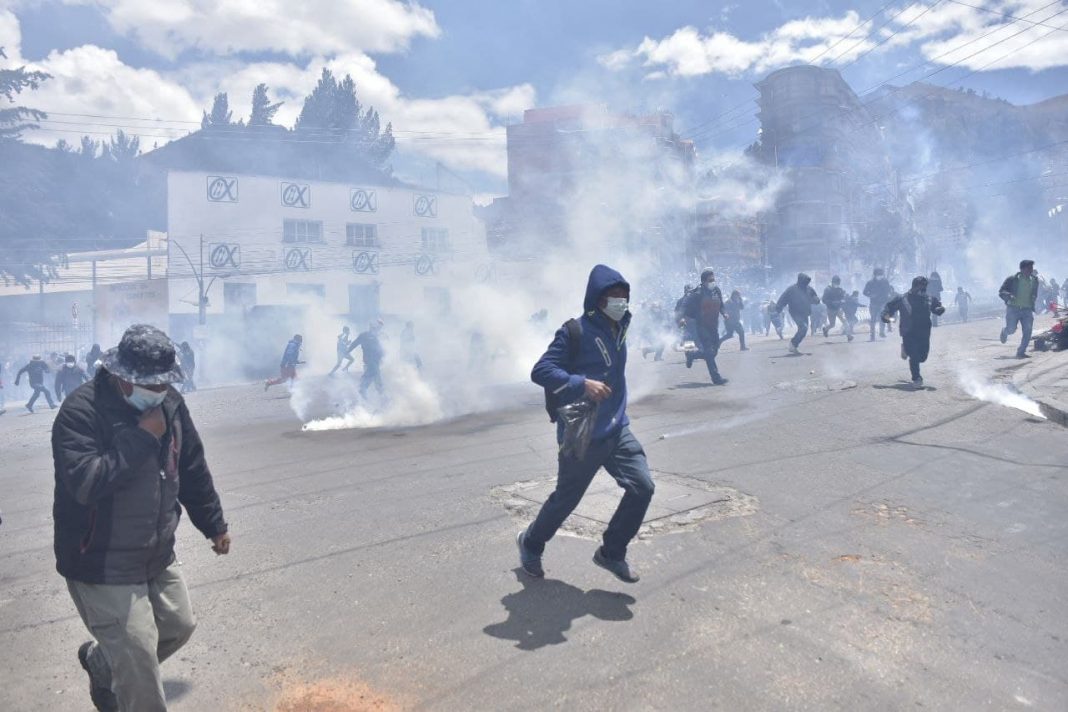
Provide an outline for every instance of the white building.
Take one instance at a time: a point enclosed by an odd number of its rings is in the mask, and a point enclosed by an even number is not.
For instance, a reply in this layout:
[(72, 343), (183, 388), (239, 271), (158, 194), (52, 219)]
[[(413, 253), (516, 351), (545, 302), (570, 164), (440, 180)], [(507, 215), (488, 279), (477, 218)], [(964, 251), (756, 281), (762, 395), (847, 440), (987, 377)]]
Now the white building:
[(484, 227), (474, 216), (470, 197), (403, 186), (356, 185), (245, 175), (170, 171), (168, 179), (168, 213), (170, 300), (172, 326), (181, 329), (197, 316), (199, 287), (193, 274), (202, 272), (207, 293), (207, 316), (247, 314), (256, 308), (311, 306), (321, 313), (346, 317), (357, 324), (378, 315), (406, 317), (429, 310), (444, 314), (450, 307), (450, 285), (486, 278), (490, 270)]

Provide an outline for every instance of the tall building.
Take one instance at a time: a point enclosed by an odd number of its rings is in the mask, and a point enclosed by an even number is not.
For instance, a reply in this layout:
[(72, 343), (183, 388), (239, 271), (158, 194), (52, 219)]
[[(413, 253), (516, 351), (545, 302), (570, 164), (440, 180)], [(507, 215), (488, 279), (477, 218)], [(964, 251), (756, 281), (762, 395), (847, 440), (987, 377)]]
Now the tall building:
[(909, 231), (895, 188), (895, 179), (876, 120), (836, 70), (813, 66), (797, 66), (776, 71), (758, 83), (761, 135), (751, 152), (759, 161), (786, 170), (791, 182), (778, 199), (766, 225), (768, 261), (774, 271), (781, 274), (802, 270), (821, 273), (861, 271), (861, 263), (879, 262), (884, 249)]

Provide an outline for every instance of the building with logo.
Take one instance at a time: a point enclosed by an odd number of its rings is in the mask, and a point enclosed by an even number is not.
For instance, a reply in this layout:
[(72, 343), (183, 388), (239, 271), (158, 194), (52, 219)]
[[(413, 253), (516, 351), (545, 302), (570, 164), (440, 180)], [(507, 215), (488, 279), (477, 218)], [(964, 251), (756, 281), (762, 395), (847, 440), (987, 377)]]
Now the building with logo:
[(313, 181), (219, 172), (171, 171), (168, 176), (168, 232), (171, 328), (179, 340), (201, 322), (252, 323), (253, 327), (299, 331), (310, 315), (334, 317), (359, 329), (374, 317), (412, 318), (448, 313), (452, 286), (485, 278), (489, 271), (484, 227), (474, 216), (470, 197), (409, 186)]

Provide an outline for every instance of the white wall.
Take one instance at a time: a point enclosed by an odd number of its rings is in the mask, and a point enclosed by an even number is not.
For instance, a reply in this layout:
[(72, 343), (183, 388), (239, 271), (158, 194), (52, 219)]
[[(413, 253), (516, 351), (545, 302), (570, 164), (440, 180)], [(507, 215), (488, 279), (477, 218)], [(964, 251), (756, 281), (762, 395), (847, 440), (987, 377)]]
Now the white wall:
[[(440, 289), (473, 282), (485, 275), (490, 261), (482, 223), (473, 216), (470, 197), (409, 188), (390, 188), (239, 175), (214, 176), (206, 173), (171, 172), (168, 179), (168, 230), (170, 242), (171, 314), (196, 313), (196, 285), (179, 245), (199, 267), (201, 235), (203, 240), (205, 275), (221, 275), (209, 292), (209, 313), (224, 312), (224, 282), (255, 283), (258, 306), (300, 303), (286, 285), (321, 284), (326, 291), (322, 311), (328, 314), (349, 313), (349, 285), (379, 285), (381, 309), (386, 314), (409, 315), (424, 306), (425, 287)], [(322, 221), (322, 242), (299, 244), (283, 243), (283, 222), (285, 218)], [(346, 223), (376, 224), (379, 248), (346, 246)], [(423, 227), (448, 229), (450, 250), (436, 255), (422, 249)], [(359, 274), (353, 267), (354, 258), (363, 252), (371, 253), (377, 265), (377, 275), (370, 268)], [(355, 190), (373, 193), (372, 210), (356, 210), (352, 204)], [(306, 250), (306, 266), (286, 265), (288, 249)], [(233, 250), (238, 267), (227, 264), (212, 266), (212, 254), (222, 257)], [(283, 184), (293, 184), (287, 195), (289, 204), (283, 204)], [(433, 256), (433, 269), (423, 276), (416, 269), (424, 271)], [(433, 209), (417, 215), (417, 207), (426, 209), (428, 199)], [(365, 204), (356, 199), (356, 208)]]

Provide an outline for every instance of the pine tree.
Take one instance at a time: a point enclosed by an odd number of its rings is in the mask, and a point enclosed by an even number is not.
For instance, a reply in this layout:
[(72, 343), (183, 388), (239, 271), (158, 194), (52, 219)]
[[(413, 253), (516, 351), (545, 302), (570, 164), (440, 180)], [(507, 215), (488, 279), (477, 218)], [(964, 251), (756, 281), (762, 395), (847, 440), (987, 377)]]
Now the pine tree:
[[(47, 115), (40, 111), (19, 106), (0, 109), (0, 139), (18, 139), (23, 131), (38, 127), (34, 122), (46, 119)], [(28, 71), (23, 67), (14, 69), (0, 69), (0, 96), (4, 97), (9, 104), (13, 104), (16, 96), (26, 89), (37, 89), (41, 83), (51, 76), (40, 71)], [(2, 47), (0, 47), (0, 58), (7, 58)]]
[(272, 120), (275, 114), (284, 102), (271, 103), (268, 97), (268, 88), (266, 84), (262, 83), (255, 87), (252, 98), (252, 108), (248, 123), (248, 127), (262, 127), (272, 125)]
[(232, 125), (232, 112), (229, 110), (227, 93), (221, 92), (214, 97), (211, 113), (205, 111), (202, 120), (202, 129), (217, 128), (224, 128)]
[(387, 161), (395, 147), (391, 123), (382, 131), (378, 112), (372, 107), (365, 110), (358, 99), (355, 82), (348, 74), (339, 82), (328, 69), (324, 68), (316, 87), (306, 98), (294, 130), (316, 140), (323, 141), (335, 141), (349, 146), (352, 152), (375, 167), (380, 167)]

